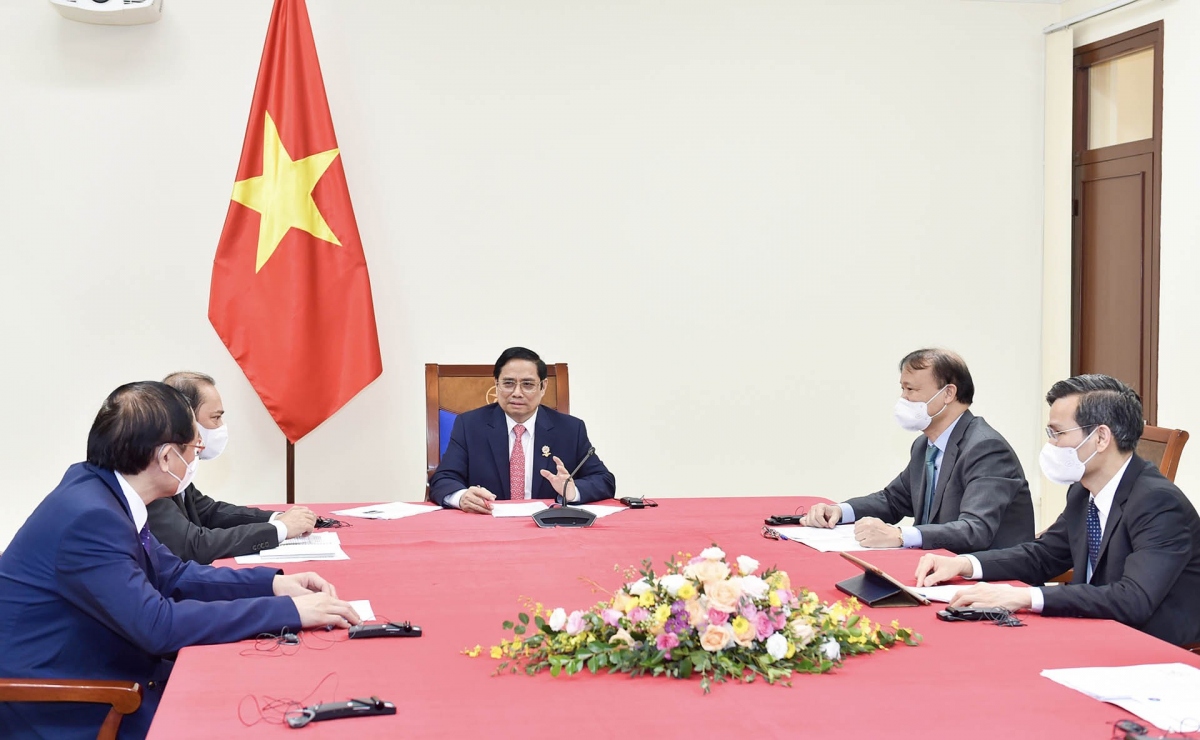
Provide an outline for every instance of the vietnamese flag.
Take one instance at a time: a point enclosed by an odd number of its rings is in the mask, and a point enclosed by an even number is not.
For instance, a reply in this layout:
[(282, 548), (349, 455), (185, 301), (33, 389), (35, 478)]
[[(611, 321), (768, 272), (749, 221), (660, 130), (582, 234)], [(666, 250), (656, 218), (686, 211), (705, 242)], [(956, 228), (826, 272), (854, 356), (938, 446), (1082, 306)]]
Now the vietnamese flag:
[(209, 319), (287, 439), (294, 443), (328, 418), (383, 372), (368, 272), (331, 118), (306, 6), (303, 0), (275, 0), (231, 200), (215, 258), (210, 292)]

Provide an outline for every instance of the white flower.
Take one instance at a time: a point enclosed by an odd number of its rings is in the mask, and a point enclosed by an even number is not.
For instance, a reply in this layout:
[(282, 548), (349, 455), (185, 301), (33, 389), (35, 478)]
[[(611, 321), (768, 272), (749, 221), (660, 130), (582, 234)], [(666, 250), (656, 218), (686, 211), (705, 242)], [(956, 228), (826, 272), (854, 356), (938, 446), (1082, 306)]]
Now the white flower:
[(687, 582), (687, 578), (680, 574), (669, 574), (662, 577), (658, 580), (658, 584), (666, 590), (672, 597), (676, 596), (679, 589), (683, 584)]
[(740, 581), (743, 592), (755, 600), (760, 600), (764, 599), (769, 589), (769, 585), (764, 580), (759, 577), (751, 575), (741, 577)]
[(718, 547), (709, 547), (702, 551), (699, 557), (708, 560), (723, 560), (725, 557), (725, 552)]
[(652, 588), (649, 582), (644, 578), (629, 585), (629, 593), (634, 596), (640, 596), (648, 591)]
[(747, 556), (742, 555), (737, 558), (737, 563), (740, 573), (745, 576), (753, 574), (759, 567), (759, 561)]
[(837, 641), (831, 638), (820, 645), (821, 651), (825, 658), (832, 661), (840, 658), (840, 647)]
[(804, 621), (797, 621), (790, 624), (790, 628), (793, 636), (796, 640), (799, 647), (804, 647), (810, 642), (815, 635), (815, 630), (810, 624)]
[(567, 616), (563, 608), (555, 608), (551, 614), (548, 623), (552, 630), (556, 632), (559, 632), (563, 630), (567, 621)]
[(786, 638), (777, 631), (766, 640), (766, 648), (768, 653), (777, 660), (784, 658), (787, 653), (788, 646)]

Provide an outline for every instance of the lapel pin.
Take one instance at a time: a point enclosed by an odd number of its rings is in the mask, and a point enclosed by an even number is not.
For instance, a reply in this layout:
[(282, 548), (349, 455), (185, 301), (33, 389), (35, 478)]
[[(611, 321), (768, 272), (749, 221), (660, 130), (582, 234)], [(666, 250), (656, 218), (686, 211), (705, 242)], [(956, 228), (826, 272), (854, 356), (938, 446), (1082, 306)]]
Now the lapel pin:
[(551, 455), (550, 446), (543, 446), (541, 451), (543, 457), (550, 457)]

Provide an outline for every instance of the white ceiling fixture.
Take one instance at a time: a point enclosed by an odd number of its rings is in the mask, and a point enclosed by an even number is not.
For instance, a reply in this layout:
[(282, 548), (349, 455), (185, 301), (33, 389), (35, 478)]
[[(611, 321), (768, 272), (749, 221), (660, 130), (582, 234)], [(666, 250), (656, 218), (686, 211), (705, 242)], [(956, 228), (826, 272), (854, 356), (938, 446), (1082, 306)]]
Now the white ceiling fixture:
[(136, 25), (157, 22), (161, 17), (163, 0), (49, 0), (50, 4), (65, 18), (81, 22), (106, 25)]

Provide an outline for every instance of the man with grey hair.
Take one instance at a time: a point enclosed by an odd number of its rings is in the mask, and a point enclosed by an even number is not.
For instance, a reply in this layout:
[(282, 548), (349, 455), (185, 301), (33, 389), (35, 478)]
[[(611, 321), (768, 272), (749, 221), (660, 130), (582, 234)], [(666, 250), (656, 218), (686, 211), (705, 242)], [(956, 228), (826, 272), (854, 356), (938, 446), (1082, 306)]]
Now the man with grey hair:
[[(917, 566), (917, 586), (934, 585), (956, 577), (995, 580), (1019, 580), (1032, 585), (1028, 588), (983, 583), (958, 592), (950, 605), (983, 608), (1027, 609), (1047, 615), (1112, 619), (1179, 646), (1200, 641), (1200, 517), (1185, 495), (1150, 462), (1139, 458), (1134, 451), (1143, 430), (1142, 406), (1136, 392), (1120, 381), (1105, 375), (1080, 375), (1054, 384), (1045, 398), (1050, 406), (1048, 441), (1039, 458), (1043, 472), (1052, 481), (1069, 486), (1064, 514), (1035, 541), (1010, 548), (955, 557), (925, 555)], [(1073, 567), (1072, 583), (1043, 589), (1039, 585)]]
[[(853, 521), (856, 540), (864, 547), (904, 547), (968, 552), (1008, 546), (1033, 539), (1034, 521), (1030, 491), (1018, 458), (1003, 436), (969, 409), (974, 397), (974, 383), (966, 363), (958, 354), (944, 349), (921, 349), (908, 354), (899, 362), (901, 393), (893, 411), (896, 421), (904, 430), (922, 433), (912, 444), (909, 465), (883, 490), (838, 504), (817, 504), (811, 507), (804, 521), (807, 526), (828, 527)], [(914, 518), (913, 526), (896, 526), (905, 516)]]
[[(308, 507), (298, 506), (281, 513), (217, 501), (201, 493), (192, 483), (177, 495), (148, 504), (149, 528), (157, 539), (181, 559), (208, 565), (218, 559), (249, 554), (278, 546), (284, 539), (310, 533), (315, 525), (316, 515)], [(214, 459), (225, 449), (228, 439), (222, 400), (212, 377), (198, 372), (176, 372), (166, 377), (163, 382), (181, 392), (193, 408), (204, 448), (198, 456), (203, 460)]]

